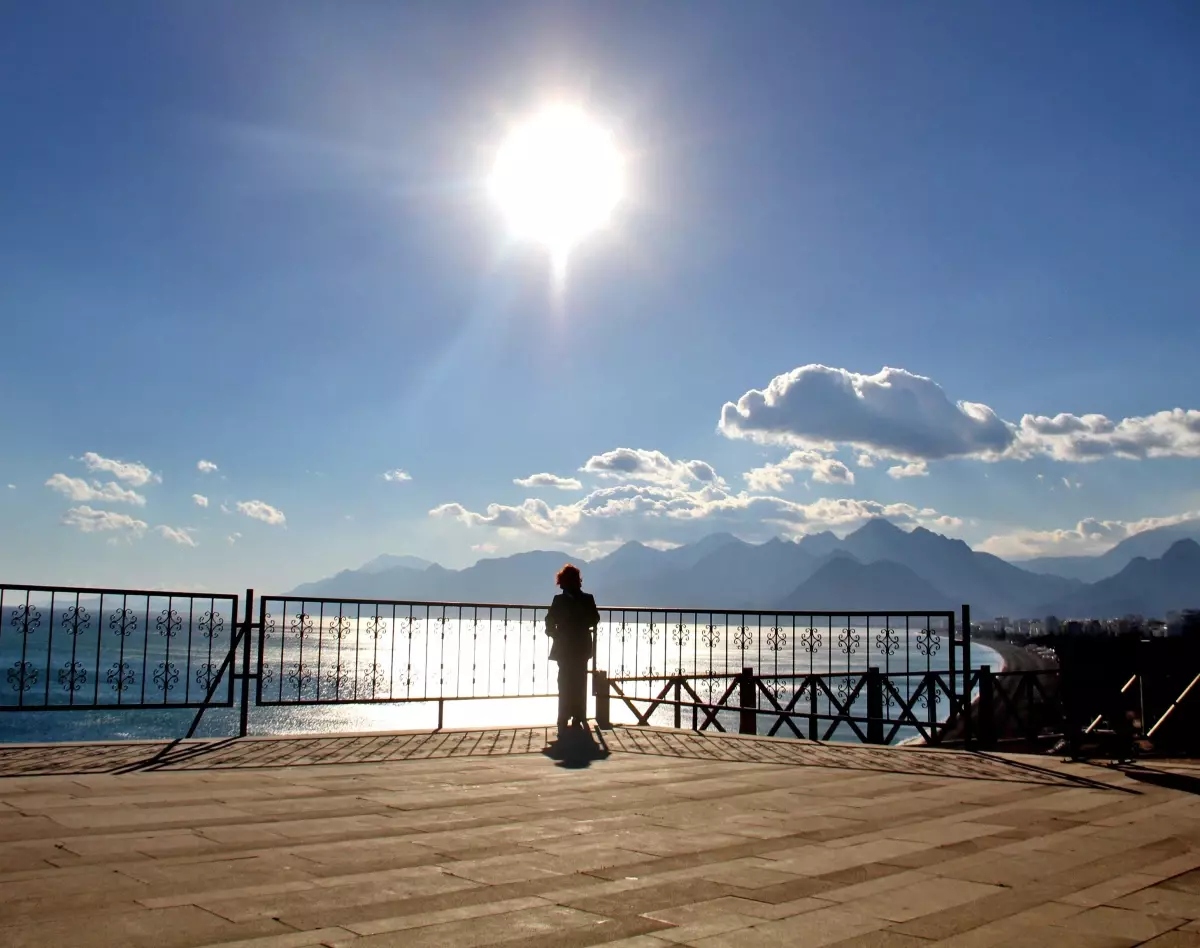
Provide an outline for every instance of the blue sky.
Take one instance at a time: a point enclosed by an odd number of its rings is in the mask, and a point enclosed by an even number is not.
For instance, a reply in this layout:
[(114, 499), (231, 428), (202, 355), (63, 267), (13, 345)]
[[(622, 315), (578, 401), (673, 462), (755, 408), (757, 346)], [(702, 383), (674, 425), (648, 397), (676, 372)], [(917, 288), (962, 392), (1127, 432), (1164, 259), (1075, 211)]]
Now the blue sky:
[[(278, 590), (393, 551), (464, 566), (482, 555), (545, 547), (593, 556), (626, 539), (679, 543), (721, 528), (751, 539), (851, 527), (879, 512), (1009, 554), (1098, 552), (1135, 528), (1199, 511), (1200, 389), (1192, 355), (1200, 350), (1200, 13), (1193, 4), (869, 3), (159, 3), (10, 5), (0, 35), (0, 308), (5, 344), (0, 423), (0, 573), (5, 581)], [(576, 249), (561, 298), (553, 295), (545, 252), (509, 239), (484, 184), (506, 130), (549, 100), (582, 102), (626, 154), (627, 196), (609, 227)], [(579, 480), (579, 488), (515, 484), (538, 473)]]

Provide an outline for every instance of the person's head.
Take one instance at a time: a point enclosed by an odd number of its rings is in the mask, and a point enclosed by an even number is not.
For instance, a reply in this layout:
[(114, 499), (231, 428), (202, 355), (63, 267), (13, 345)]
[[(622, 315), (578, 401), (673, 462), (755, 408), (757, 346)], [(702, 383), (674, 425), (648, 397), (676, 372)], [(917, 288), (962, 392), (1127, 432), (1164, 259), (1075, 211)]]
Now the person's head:
[(577, 567), (571, 564), (566, 564), (558, 573), (556, 577), (556, 585), (565, 590), (580, 590), (582, 585), (581, 573)]

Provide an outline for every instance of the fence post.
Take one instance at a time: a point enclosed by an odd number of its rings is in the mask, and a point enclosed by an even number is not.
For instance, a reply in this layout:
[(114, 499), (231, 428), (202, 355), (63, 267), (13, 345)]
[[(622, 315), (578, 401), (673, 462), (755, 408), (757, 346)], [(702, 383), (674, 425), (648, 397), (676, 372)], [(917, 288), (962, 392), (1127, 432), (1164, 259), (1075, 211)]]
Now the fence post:
[(810, 676), (808, 680), (810, 713), (809, 720), (809, 739), (815, 741), (819, 740), (818, 701), (818, 678), (815, 676)]
[(754, 671), (752, 667), (744, 667), (741, 674), (739, 704), (741, 709), (740, 713), (739, 734), (757, 734), (757, 691), (755, 685)]
[(871, 744), (883, 744), (883, 687), (882, 678), (877, 667), (868, 667), (867, 672), (867, 742)]
[(610, 689), (606, 671), (596, 669), (593, 673), (593, 694), (595, 698), (595, 718), (597, 726), (604, 730), (611, 730), (610, 711)]
[(991, 750), (995, 748), (997, 741), (994, 698), (995, 681), (990, 666), (986, 665), (980, 667), (978, 680), (979, 688), (979, 739), (980, 749)]
[[(962, 667), (963, 680), (962, 700), (964, 712), (964, 738), (966, 747), (971, 748), (974, 744), (974, 711), (972, 699), (971, 625), (970, 604), (962, 604), (963, 668)], [(955, 686), (952, 680), (951, 685), (953, 691)], [(953, 647), (950, 654), (953, 658)]]
[(677, 729), (681, 728), (682, 716), (681, 714), (682, 710), (681, 705), (682, 691), (681, 684), (682, 680), (677, 678), (674, 683), (674, 727)]
[(241, 700), (239, 723), (239, 736), (245, 738), (248, 734), (248, 720), (250, 693), (249, 685), (250, 679), (250, 665), (251, 641), (254, 589), (246, 589), (246, 595), (242, 633), (243, 637), (242, 648), (242, 677)]

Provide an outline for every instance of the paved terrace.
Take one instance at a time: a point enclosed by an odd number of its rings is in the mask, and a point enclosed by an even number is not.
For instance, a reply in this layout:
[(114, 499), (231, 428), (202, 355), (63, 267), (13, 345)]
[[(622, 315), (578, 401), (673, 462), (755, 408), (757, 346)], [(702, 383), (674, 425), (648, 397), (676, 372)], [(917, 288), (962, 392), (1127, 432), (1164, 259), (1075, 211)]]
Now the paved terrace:
[(1158, 767), (1135, 774), (1038, 758), (815, 744), (791, 740), (619, 728), (604, 735), (607, 757), (565, 765), (542, 754), (548, 732), (533, 729), (156, 744), (0, 746), (0, 946), (127, 946), (265, 948), (492, 945), (738, 948), (822, 945), (904, 948), (1009, 945), (1181, 948), (1200, 944), (1200, 801), (1200, 769)]

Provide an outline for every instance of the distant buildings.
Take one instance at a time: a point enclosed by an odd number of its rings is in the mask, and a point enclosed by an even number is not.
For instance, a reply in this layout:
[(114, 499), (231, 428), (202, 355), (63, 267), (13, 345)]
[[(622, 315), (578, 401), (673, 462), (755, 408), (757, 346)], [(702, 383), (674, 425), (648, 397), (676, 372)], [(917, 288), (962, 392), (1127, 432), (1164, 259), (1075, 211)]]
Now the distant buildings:
[(1049, 636), (1134, 636), (1142, 638), (1173, 637), (1200, 637), (1200, 609), (1185, 609), (1167, 613), (1165, 619), (1151, 618), (1132, 614), (1117, 618), (1073, 617), (1062, 619), (1052, 615), (1039, 619), (1014, 618), (1002, 616), (972, 624), (973, 630), (979, 633), (1027, 641)]

